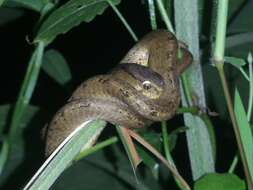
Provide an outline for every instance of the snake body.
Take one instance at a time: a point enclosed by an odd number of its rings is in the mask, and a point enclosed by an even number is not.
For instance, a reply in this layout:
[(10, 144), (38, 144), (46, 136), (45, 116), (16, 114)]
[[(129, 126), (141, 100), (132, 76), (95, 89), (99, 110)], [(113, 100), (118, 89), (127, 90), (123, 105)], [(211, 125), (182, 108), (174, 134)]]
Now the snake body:
[(107, 74), (96, 76), (85, 81), (76, 89), (66, 104), (56, 113), (48, 127), (46, 139), (46, 155), (50, 155), (64, 139), (77, 127), (87, 120), (96, 119), (102, 119), (114, 124), (129, 128), (141, 128), (150, 124), (156, 121), (161, 121), (169, 119), (175, 114), (180, 102), (180, 96), (178, 80), (179, 74), (183, 72), (187, 66), (191, 63), (192, 57), (190, 53), (185, 47), (180, 47), (183, 54), (180, 64), (177, 58), (178, 49), (180, 48), (177, 40), (172, 33), (162, 30), (158, 30), (148, 34), (131, 49), (121, 61), (116, 68)]

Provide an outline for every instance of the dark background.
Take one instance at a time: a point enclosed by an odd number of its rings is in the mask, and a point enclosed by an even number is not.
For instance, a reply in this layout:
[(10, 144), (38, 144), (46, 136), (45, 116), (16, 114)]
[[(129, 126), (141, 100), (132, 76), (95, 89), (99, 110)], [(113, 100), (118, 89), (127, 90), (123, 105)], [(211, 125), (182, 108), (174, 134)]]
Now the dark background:
[[(67, 61), (72, 72), (73, 80), (71, 84), (64, 88), (55, 82), (42, 70), (32, 98), (31, 104), (41, 107), (39, 114), (33, 119), (32, 124), (38, 123), (38, 117), (40, 122), (36, 127), (29, 126), (26, 130), (25, 134), (26, 144), (26, 154), (25, 161), (8, 178), (4, 183), (4, 189), (14, 189), (23, 185), (32, 175), (44, 160), (43, 153), (43, 142), (40, 137), (40, 129), (47, 123), (58, 108), (61, 107), (74, 89), (84, 80), (95, 75), (107, 72), (116, 65), (125, 54), (135, 43), (117, 16), (111, 9), (107, 9), (102, 16), (97, 16), (91, 23), (83, 23), (79, 26), (74, 28), (64, 35), (59, 35), (47, 49), (56, 49), (62, 53)], [(0, 104), (6, 104), (15, 102), (23, 80), (32, 51), (34, 47), (26, 41), (26, 36), (32, 40), (34, 27), (40, 16), (32, 11), (25, 10), (21, 10), (24, 15), (16, 20), (0, 26), (0, 38), (1, 50), (0, 57), (1, 61), (0, 80)], [(226, 110), (221, 117), (213, 117), (212, 120), (214, 124), (217, 137), (217, 172), (223, 172), (227, 171), (236, 149), (232, 128), (227, 116)], [(139, 1), (123, 1), (118, 7), (139, 38), (151, 30), (147, 8)], [(209, 87), (215, 84), (215, 93), (220, 93), (219, 97), (224, 106), (224, 101), (216, 71), (211, 66), (207, 58), (203, 69), (208, 102), (208, 106), (215, 111), (219, 108), (214, 104), (218, 104), (213, 96), (214, 91)], [(174, 158), (184, 177), (190, 180), (190, 170), (185, 136), (183, 134), (179, 136), (178, 143), (173, 153)], [(178, 116), (168, 122), (171, 127), (170, 131), (179, 126), (183, 125), (181, 116)], [(238, 73), (234, 70), (230, 68), (226, 68), (229, 74), (229, 81), (232, 83), (239, 80)], [(211, 12), (210, 3), (204, 6), (204, 15), (206, 18), (211, 16)], [(209, 34), (210, 22), (203, 22), (203, 30), (204, 34)], [(107, 129), (104, 133), (104, 138), (116, 134), (113, 128)], [(165, 28), (159, 19), (158, 21), (159, 26)], [(160, 131), (159, 126), (150, 130)], [(205, 42), (203, 42), (201, 47), (205, 47)], [(240, 13), (234, 12), (235, 16)], [(239, 168), (239, 174), (242, 174)]]

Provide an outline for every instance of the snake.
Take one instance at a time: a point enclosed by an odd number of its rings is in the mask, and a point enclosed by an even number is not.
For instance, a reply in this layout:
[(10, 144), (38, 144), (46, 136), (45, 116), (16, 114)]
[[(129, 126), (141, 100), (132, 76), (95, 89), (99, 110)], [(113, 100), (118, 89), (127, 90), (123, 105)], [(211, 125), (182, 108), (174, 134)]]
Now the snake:
[(132, 129), (136, 129), (145, 127), (155, 122), (168, 120), (174, 116), (180, 104), (180, 97), (179, 76), (192, 62), (193, 58), (186, 45), (178, 41), (172, 33), (165, 30), (158, 30), (150, 32), (146, 35), (130, 49), (117, 66), (105, 74), (92, 77), (84, 81), (73, 93), (65, 105), (56, 112), (48, 126), (46, 132), (46, 136), (45, 155), (47, 156), (51, 154), (67, 136), (83, 123), (89, 120), (101, 119), (113, 124)]

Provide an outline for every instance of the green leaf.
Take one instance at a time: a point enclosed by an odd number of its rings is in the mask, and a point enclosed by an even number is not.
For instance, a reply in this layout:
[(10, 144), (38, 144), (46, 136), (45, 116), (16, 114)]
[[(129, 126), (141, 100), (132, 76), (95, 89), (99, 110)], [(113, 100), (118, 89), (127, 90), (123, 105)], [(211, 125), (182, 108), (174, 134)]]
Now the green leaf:
[(0, 26), (1, 26), (17, 19), (24, 15), (24, 10), (9, 8), (3, 7), (5, 8), (0, 8)]
[[(182, 106), (191, 106), (195, 104), (192, 101), (197, 95), (198, 99), (198, 106), (203, 107), (207, 107), (206, 102), (206, 95), (204, 90), (204, 86), (203, 75), (200, 63), (199, 41), (198, 14), (197, 0), (194, 1), (190, 0), (178, 0), (174, 1), (175, 13), (175, 23), (177, 34), (178, 39), (186, 42), (194, 58), (194, 63), (183, 73), (182, 77), (182, 81), (184, 92), (182, 95)], [(213, 155), (211, 138), (206, 125), (199, 117), (188, 114), (184, 114), (184, 120), (185, 126), (189, 127), (186, 133), (188, 147), (191, 167), (192, 175), (194, 180), (198, 179), (198, 178), (207, 173), (214, 172), (215, 170), (215, 163)]]
[[(139, 144), (137, 144), (137, 149), (139, 154), (142, 159), (144, 164), (150, 169), (153, 175), (157, 180), (158, 178), (159, 172), (159, 168), (160, 162), (156, 159), (157, 158), (145, 149), (147, 148), (145, 148)], [(143, 137), (143, 138), (160, 152), (161, 152), (162, 146), (161, 135), (153, 132), (151, 131), (147, 131), (145, 132), (139, 134)]]
[(171, 152), (175, 147), (177, 142), (178, 136), (180, 133), (183, 133), (187, 131), (189, 129), (186, 127), (180, 127), (172, 131), (169, 135), (169, 148)]
[(65, 85), (66, 83), (70, 82), (72, 78), (71, 74), (70, 69), (65, 59), (62, 55), (61, 53), (56, 50), (49, 50), (44, 54), (42, 68), (46, 73), (58, 83), (61, 85)]
[[(135, 146), (131, 137), (129, 134), (129, 130), (121, 126), (116, 126), (117, 131), (119, 135), (121, 141), (123, 145), (128, 157), (132, 167), (133, 171), (136, 177), (136, 171), (137, 167), (141, 162), (142, 160), (140, 158)], [(136, 178), (137, 180), (137, 177)]]
[(238, 68), (239, 69), (241, 69), (239, 68), (243, 66), (246, 65), (246, 63), (243, 59), (235, 57), (231, 57), (225, 56), (224, 59), (224, 61), (229, 63)]
[(241, 8), (241, 9), (233, 20), (231, 20), (228, 29), (228, 33), (237, 33), (248, 32), (252, 31), (253, 27), (253, 19), (251, 18), (252, 14), (253, 5), (253, 1), (246, 1), (248, 2), (244, 3), (243, 8)]
[[(50, 43), (57, 35), (62, 34), (67, 32), (72, 28), (84, 21), (89, 22), (94, 19), (95, 15), (101, 15), (108, 6), (109, 4), (105, 1), (107, 0), (71, 0), (53, 12), (45, 21), (40, 28), (36, 37), (34, 41), (36, 42), (41, 41), (43, 41), (47, 43)], [(119, 4), (121, 0), (112, 0), (114, 1), (110, 1), (115, 5)]]
[[(125, 153), (122, 149), (123, 147), (115, 144), (111, 146), (97, 152), (86, 157), (78, 162), (74, 164), (65, 171), (57, 180), (51, 189), (58, 190), (67, 190), (71, 189), (80, 190), (94, 190), (98, 189), (123, 190), (127, 190), (131, 189), (138, 190), (159, 190), (161, 189), (159, 185), (150, 174), (149, 170), (142, 176), (137, 176), (141, 178), (137, 184), (128, 159)], [(93, 177), (98, 176), (100, 177)]]
[[(10, 129), (10, 136), (9, 134), (10, 141), (15, 140), (16, 134), (19, 132), (20, 122), (22, 118), (24, 112), (29, 103), (36, 85), (39, 74), (40, 68), (41, 66), (44, 49), (44, 43), (40, 42), (37, 46), (33, 53), (28, 66), (25, 77), (23, 81), (21, 89), (19, 93), (18, 99), (16, 104), (14, 110), (11, 120)], [(11, 148), (11, 143), (10, 146)]]
[(42, 8), (43, 8), (45, 4), (44, 0), (8, 0), (4, 1), (4, 6), (10, 7), (25, 8), (31, 9), (35, 11), (40, 12)]
[(84, 149), (91, 147), (94, 142), (94, 140), (98, 137), (105, 126), (106, 122), (102, 121), (90, 121), (92, 122), (87, 122), (78, 128), (71, 134), (67, 137), (63, 143), (58, 147), (56, 151), (52, 153), (37, 172), (23, 190), (40, 190), (49, 189), (54, 182), (59, 176), (71, 163), (82, 148)]
[(246, 157), (246, 159), (250, 174), (252, 181), (253, 179), (253, 138), (251, 128), (249, 122), (248, 122), (246, 113), (239, 93), (237, 89), (235, 91), (234, 108), (237, 121), (239, 129), (240, 137), (242, 141), (243, 147)]
[(1, 176), (4, 169), (4, 167), (8, 157), (8, 150), (9, 150), (8, 146), (8, 142), (5, 138), (0, 140), (2, 140), (2, 145), (0, 153), (0, 174)]
[[(31, 105), (28, 105), (25, 110), (24, 113), (24, 114), (19, 124), (20, 126), (20, 128), (25, 128), (27, 125), (39, 110), (39, 107)], [(2, 131), (6, 125), (9, 117), (11, 113), (11, 109), (13, 106), (14, 105), (6, 104), (4, 105), (0, 105), (0, 131)]]
[[(9, 154), (9, 143), (7, 138), (5, 136), (2, 140), (2, 146), (0, 154), (0, 169), (1, 179), (3, 183), (7, 177), (10, 175), (23, 160), (24, 154), (24, 140), (22, 137), (22, 133), (18, 135), (18, 136), (12, 143), (12, 152)], [(28, 124), (39, 110), (39, 107), (30, 105), (28, 106), (27, 106), (25, 110), (22, 118), (19, 124), (19, 128), (23, 128), (28, 126)], [(7, 123), (9, 116), (10, 116), (13, 105), (7, 104), (5, 105), (1, 105), (0, 108), (0, 131), (2, 132)], [(9, 160), (7, 155), (10, 155)], [(1, 173), (3, 170), (4, 169), (4, 173)], [(0, 181), (0, 185), (1, 187), (1, 183)]]
[(194, 190), (244, 190), (246, 189), (244, 181), (240, 179), (240, 178), (233, 174), (224, 174), (212, 173), (206, 175), (197, 181), (194, 185)]

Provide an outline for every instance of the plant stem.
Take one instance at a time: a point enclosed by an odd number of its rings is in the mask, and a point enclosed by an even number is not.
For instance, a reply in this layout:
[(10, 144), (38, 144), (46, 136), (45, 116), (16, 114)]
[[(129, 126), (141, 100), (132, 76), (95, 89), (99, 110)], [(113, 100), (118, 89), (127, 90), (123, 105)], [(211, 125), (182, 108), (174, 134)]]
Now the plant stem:
[(118, 10), (116, 6), (110, 1), (112, 0), (107, 0), (107, 1), (117, 15), (124, 25), (136, 43), (138, 40), (138, 39), (136, 35), (132, 29), (123, 16)]
[(251, 114), (252, 114), (253, 97), (253, 75), (252, 60), (249, 60), (249, 80), (250, 78), (249, 83), (249, 99), (248, 103), (247, 118), (250, 123)]
[(162, 1), (163, 0), (156, 0), (157, 5), (162, 18), (164, 21), (166, 26), (170, 32), (175, 33), (170, 20), (167, 13)]
[(169, 143), (169, 141), (168, 134), (166, 121), (162, 121), (162, 128), (163, 144), (164, 150), (166, 159), (169, 161), (173, 160), (170, 154)]
[(214, 60), (219, 63), (222, 64), (224, 63), (224, 52), (225, 48), (226, 30), (227, 21), (228, 7), (228, 0), (218, 0), (218, 9), (217, 18), (216, 35), (216, 39), (214, 53)]
[(238, 153), (237, 153), (234, 158), (230, 167), (228, 171), (229, 173), (233, 173), (237, 164), (239, 159), (238, 158)]
[(230, 93), (229, 92), (228, 85), (226, 80), (224, 71), (223, 64), (217, 63), (216, 62), (216, 67), (219, 73), (219, 76), (221, 80), (223, 89), (224, 92), (227, 105), (227, 106), (232, 123), (233, 128), (235, 135), (239, 151), (243, 165), (244, 171), (249, 187), (249, 188), (247, 189), (252, 190), (253, 186), (252, 182), (251, 181), (248, 165), (246, 158), (244, 149), (242, 144), (242, 140), (240, 136), (239, 130), (235, 116), (234, 109), (233, 111), (233, 106)]
[(21, 89), (19, 93), (18, 99), (16, 104), (14, 110), (11, 120), (9, 136), (10, 144), (10, 147), (12, 142), (15, 139), (18, 132), (19, 124), (22, 117), (22, 115), (26, 107), (29, 103), (33, 93), (38, 77), (40, 69), (42, 62), (43, 53), (44, 49), (44, 44), (43, 42), (39, 42), (29, 62), (29, 64), (27, 70)]
[(152, 30), (156, 30), (157, 28), (156, 16), (155, 11), (155, 7), (154, 0), (148, 0), (149, 8), (150, 22)]
[(129, 134), (137, 141), (148, 150), (162, 162), (166, 166), (167, 166), (175, 178), (177, 182), (178, 181), (180, 185), (180, 189), (189, 190), (191, 190), (190, 186), (187, 183), (178, 172), (177, 168), (175, 166), (172, 161), (173, 160), (167, 160), (151, 145), (135, 132), (133, 130), (129, 130)]
[(214, 52), (213, 59), (215, 65), (218, 71), (220, 79), (221, 79), (222, 85), (226, 100), (227, 106), (232, 123), (233, 128), (238, 146), (239, 151), (243, 165), (244, 171), (248, 185), (248, 189), (251, 190), (253, 189), (253, 185), (250, 176), (248, 165), (246, 158), (245, 152), (242, 143), (242, 139), (241, 139), (236, 119), (234, 111), (230, 93), (229, 92), (228, 85), (225, 77), (224, 68), (224, 51), (225, 47), (226, 29), (227, 22), (228, 4), (228, 0), (219, 0), (218, 3), (217, 27), (216, 30), (216, 39)]
[(118, 138), (114, 136), (115, 137), (112, 137), (104, 141), (99, 143), (94, 146), (79, 153), (78, 155), (75, 159), (75, 161), (81, 160), (82, 159), (88, 155), (89, 155), (100, 150), (101, 149), (102, 149), (117, 142), (118, 142)]
[(193, 106), (189, 107), (181, 107), (177, 109), (177, 114), (191, 113), (193, 115), (198, 115), (199, 111), (199, 110), (196, 106)]

